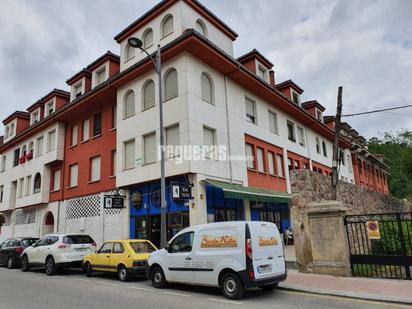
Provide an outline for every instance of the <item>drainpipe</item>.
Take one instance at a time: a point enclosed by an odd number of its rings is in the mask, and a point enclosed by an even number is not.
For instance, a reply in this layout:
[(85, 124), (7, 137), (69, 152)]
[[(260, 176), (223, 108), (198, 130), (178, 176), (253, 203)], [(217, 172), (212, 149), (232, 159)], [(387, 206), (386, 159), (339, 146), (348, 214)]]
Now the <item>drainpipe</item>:
[(225, 99), (226, 117), (227, 135), (228, 143), (228, 147), (229, 167), (229, 171), (230, 183), (233, 183), (233, 176), (232, 163), (230, 159), (231, 155), (231, 143), (230, 134), (229, 115), (228, 105), (227, 88), (227, 74), (224, 78)]

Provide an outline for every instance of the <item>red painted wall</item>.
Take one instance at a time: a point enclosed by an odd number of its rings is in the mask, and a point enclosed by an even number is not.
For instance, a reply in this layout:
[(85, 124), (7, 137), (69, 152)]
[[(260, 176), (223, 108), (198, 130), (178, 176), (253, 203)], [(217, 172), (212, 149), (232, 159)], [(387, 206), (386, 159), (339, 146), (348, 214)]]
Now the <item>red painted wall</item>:
[[(266, 142), (249, 135), (245, 135), (245, 142), (253, 146), (254, 156), (255, 160), (254, 164), (255, 168), (253, 169), (248, 169), (248, 185), (252, 187), (262, 188), (277, 191), (281, 191), (285, 192), (287, 190), (285, 177), (278, 176), (278, 169), (281, 168), (284, 176), (285, 172), (283, 166), (277, 166), (276, 154), (283, 156), (283, 149), (275, 145)], [(257, 169), (257, 163), (256, 148), (258, 147), (262, 148), (264, 153), (263, 157), (264, 159), (264, 168), (265, 172), (259, 172)], [(274, 163), (275, 175), (270, 175), (268, 165), (268, 151), (274, 153)]]
[(329, 167), (317, 162), (313, 161), (312, 162), (312, 169), (315, 173), (316, 172), (326, 175), (331, 176), (332, 172), (332, 169)]
[[(289, 170), (302, 169), (309, 169), (309, 159), (305, 157), (299, 155), (293, 152), (289, 151), (287, 151), (288, 160), (289, 159), (290, 159), (292, 163), (292, 168)], [(298, 167), (296, 167), (296, 162), (298, 162)], [(289, 167), (289, 164), (288, 165)]]
[(18, 117), (17, 119), (16, 128), (16, 135), (20, 134), (23, 131), (29, 127), (30, 121), (29, 119), (23, 118)]

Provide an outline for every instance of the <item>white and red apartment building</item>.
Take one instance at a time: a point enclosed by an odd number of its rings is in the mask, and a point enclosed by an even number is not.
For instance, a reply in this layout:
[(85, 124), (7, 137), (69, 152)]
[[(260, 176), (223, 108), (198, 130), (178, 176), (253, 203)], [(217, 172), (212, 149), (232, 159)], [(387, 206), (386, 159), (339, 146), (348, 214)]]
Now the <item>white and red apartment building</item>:
[[(70, 93), (55, 90), (24, 112), (16, 112), (4, 121), (6, 135), (0, 152), (6, 163), (0, 176), (1, 201), (0, 208), (4, 221), (0, 238), (15, 235), (37, 236), (49, 231), (86, 231), (99, 241), (116, 238), (148, 238), (158, 244), (160, 237), (160, 163), (157, 156), (159, 141), (159, 103), (157, 77), (150, 59), (142, 52), (127, 45), (127, 38), (139, 37), (148, 53), (155, 53), (157, 45), (161, 45), (165, 136), (167, 145), (189, 145), (224, 146), (226, 156), (248, 156), (248, 160), (225, 160), (209, 154), (202, 160), (183, 160), (183, 153), (176, 153), (166, 159), (167, 223), (169, 237), (187, 225), (224, 220), (265, 220), (277, 223), (282, 230), (289, 225), (290, 169), (308, 169), (330, 175), (334, 132), (333, 117), (323, 117), (325, 108), (316, 101), (301, 102), (303, 89), (290, 80), (276, 84), (273, 64), (255, 49), (236, 59), (232, 48), (238, 34), (196, 0), (164, 0), (114, 37), (120, 48), (120, 57), (108, 52), (69, 79)], [(340, 178), (344, 181), (362, 185), (358, 171), (352, 163), (356, 155), (361, 156), (350, 138), (342, 138), (340, 142), (341, 154)], [(126, 208), (118, 210), (102, 208), (104, 195), (119, 191), (126, 196)], [(191, 185), (193, 200), (177, 200), (173, 198), (171, 188), (173, 184)], [(373, 161), (381, 178), (381, 192), (387, 193), (387, 166)], [(36, 142), (43, 135), (44, 154), (37, 156)], [(21, 224), (21, 213), (35, 213)], [(36, 177), (37, 173), (41, 176), (40, 186)], [(48, 142), (55, 138), (50, 149)], [(48, 104), (53, 100), (53, 108)]]

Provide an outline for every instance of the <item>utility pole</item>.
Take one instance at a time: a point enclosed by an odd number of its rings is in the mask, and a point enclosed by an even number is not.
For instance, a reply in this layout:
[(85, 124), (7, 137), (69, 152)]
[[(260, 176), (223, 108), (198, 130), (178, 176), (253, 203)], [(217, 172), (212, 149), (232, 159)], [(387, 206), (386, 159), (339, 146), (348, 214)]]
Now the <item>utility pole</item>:
[(333, 200), (337, 200), (337, 196), (338, 174), (339, 151), (340, 130), (341, 126), (342, 102), (342, 96), (343, 88), (341, 85), (338, 89), (337, 104), (336, 120), (335, 127), (335, 132), (333, 148), (332, 169), (332, 180), (331, 178), (332, 183), (331, 198)]

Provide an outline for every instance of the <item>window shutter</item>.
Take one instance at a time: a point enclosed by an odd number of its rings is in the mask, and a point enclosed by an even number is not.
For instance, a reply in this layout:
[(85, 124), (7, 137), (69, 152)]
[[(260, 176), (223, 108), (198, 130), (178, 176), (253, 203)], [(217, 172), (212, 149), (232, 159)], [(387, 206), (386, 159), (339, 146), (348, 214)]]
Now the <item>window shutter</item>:
[(151, 163), (156, 161), (156, 137), (155, 133), (152, 134), (144, 136), (144, 159), (145, 163)]
[(264, 172), (264, 162), (263, 153), (263, 149), (258, 147), (257, 150), (257, 155), (258, 171), (260, 172)]
[(166, 144), (169, 145), (175, 146), (180, 144), (179, 137), (179, 127), (180, 126), (176, 125), (175, 126), (167, 128), (166, 131)]
[(55, 142), (56, 136), (56, 135), (55, 131), (52, 131), (48, 133), (48, 151), (51, 151), (55, 149), (55, 145), (56, 141)]
[(100, 180), (101, 166), (101, 157), (96, 157), (91, 160), (91, 181), (96, 181)]
[(125, 54), (126, 58), (126, 62), (127, 61), (131, 59), (134, 58), (135, 54), (135, 49), (129, 45), (127, 44)]
[(135, 141), (133, 140), (125, 143), (124, 142), (125, 156), (125, 169), (130, 169), (135, 167)]
[(125, 99), (124, 118), (127, 118), (134, 115), (135, 113), (135, 96), (133, 91), (130, 91), (127, 95)]
[(177, 72), (174, 68), (167, 73), (165, 80), (165, 100), (167, 100), (177, 96), (178, 94), (178, 87)]
[(78, 182), (78, 164), (75, 164), (70, 166), (70, 187), (72, 187), (77, 186)]
[(282, 156), (277, 154), (276, 156), (277, 158), (277, 172), (278, 176), (284, 177), (283, 168), (283, 160)]
[(215, 131), (211, 129), (205, 128), (203, 128), (203, 141), (204, 145), (210, 146), (214, 146), (215, 144)]
[(78, 130), (78, 126), (76, 125), (75, 124), (72, 128), (71, 144), (71, 145), (75, 145), (77, 144)]
[(246, 144), (246, 156), (248, 157), (247, 162), (247, 167), (253, 169), (254, 167), (254, 161), (253, 146), (249, 144)]
[(82, 137), (82, 141), (85, 141), (89, 139), (89, 119), (87, 119), (83, 121), (83, 128)]
[(274, 165), (274, 156), (272, 152), (268, 152), (268, 167), (269, 173), (270, 175), (274, 175), (275, 174)]
[(213, 97), (212, 90), (212, 84), (210, 78), (204, 73), (202, 73), (201, 78), (201, 99), (209, 103), (212, 103), (212, 95)]
[(153, 45), (153, 30), (151, 29), (146, 31), (143, 41), (143, 48), (146, 49), (147, 49)]
[(163, 37), (164, 37), (172, 33), (173, 31), (173, 18), (174, 17), (170, 16), (164, 21), (163, 26)]
[(41, 156), (43, 153), (43, 137), (41, 137), (37, 139), (37, 143), (36, 156)]
[(144, 110), (145, 110), (154, 106), (155, 106), (155, 88), (154, 83), (151, 79), (149, 82), (148, 81), (144, 87), (143, 96), (144, 104), (143, 105)]
[(53, 191), (57, 191), (60, 190), (60, 179), (61, 173), (60, 168), (59, 170), (55, 170), (54, 172), (53, 181)]

